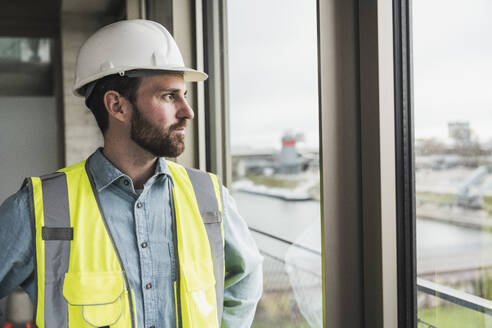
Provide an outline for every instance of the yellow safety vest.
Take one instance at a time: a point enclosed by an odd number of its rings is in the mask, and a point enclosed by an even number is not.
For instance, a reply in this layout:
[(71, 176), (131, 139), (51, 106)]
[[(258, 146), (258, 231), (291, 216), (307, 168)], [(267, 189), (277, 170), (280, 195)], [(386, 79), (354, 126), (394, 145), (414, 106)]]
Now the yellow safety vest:
[[(35, 318), (36, 325), (40, 328), (83, 328), (88, 327), (136, 328), (137, 324), (134, 292), (130, 287), (121, 259), (113, 241), (100, 206), (97, 192), (85, 160), (53, 174), (26, 179), (30, 194), (36, 273)], [(170, 185), (175, 247), (179, 270), (174, 284), (177, 322), (177, 327), (192, 328), (219, 327), (222, 315), (224, 267), (222, 211), (220, 184), (215, 175), (192, 169), (187, 169), (173, 162), (167, 161), (175, 185)]]

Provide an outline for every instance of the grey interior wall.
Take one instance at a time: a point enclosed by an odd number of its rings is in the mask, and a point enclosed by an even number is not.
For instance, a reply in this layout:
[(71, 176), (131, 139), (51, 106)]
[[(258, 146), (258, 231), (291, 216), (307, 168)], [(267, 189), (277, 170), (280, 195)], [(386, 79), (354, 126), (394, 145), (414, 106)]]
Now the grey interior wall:
[[(28, 176), (37, 176), (57, 170), (62, 164), (63, 157), (61, 141), (59, 135), (58, 116), (55, 97), (0, 97), (0, 205), (9, 196), (18, 190), (24, 178)], [(5, 298), (0, 301), (0, 311), (5, 315)], [(0, 325), (4, 324), (4, 318), (0, 316)], [(25, 308), (26, 313), (30, 313), (31, 309)]]
[(8, 196), (18, 190), (24, 177), (29, 176), (36, 176), (59, 169), (62, 159), (60, 149), (62, 149), (58, 135), (57, 116), (58, 116), (54, 97), (0, 97), (0, 170), (1, 174), (0, 185), (0, 203), (4, 201)]

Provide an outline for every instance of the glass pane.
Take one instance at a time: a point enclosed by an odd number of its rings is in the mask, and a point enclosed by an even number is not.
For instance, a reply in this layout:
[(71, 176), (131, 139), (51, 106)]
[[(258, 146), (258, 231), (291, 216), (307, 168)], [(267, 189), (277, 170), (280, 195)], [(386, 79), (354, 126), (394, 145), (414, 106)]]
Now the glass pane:
[(54, 89), (51, 53), (52, 43), (50, 39), (0, 37), (0, 96), (37, 95), (53, 95)]
[[(492, 83), (492, 44), (488, 42), (492, 24), (488, 14), (492, 11), (492, 2), (485, 0), (469, 1), (413, 0), (413, 56), (414, 62), (415, 164), (417, 220), (417, 273), (420, 278), (476, 296), (483, 300), (492, 300), (492, 110), (492, 98), (490, 90)], [(418, 318), (437, 327), (491, 327), (492, 317), (473, 310), (466, 306), (451, 304), (437, 297), (419, 293), (418, 302)]]
[(36, 63), (48, 63), (51, 61), (50, 52), (50, 39), (28, 38), (18, 38), (0, 37), (0, 60), (3, 62), (11, 61), (9, 62)]
[(238, 204), (239, 210), (250, 226), (264, 259), (264, 293), (257, 310), (253, 327), (322, 327), (322, 318), (320, 201), (318, 102), (316, 1), (270, 0), (236, 0), (227, 2), (231, 145), (233, 172), (232, 192)]

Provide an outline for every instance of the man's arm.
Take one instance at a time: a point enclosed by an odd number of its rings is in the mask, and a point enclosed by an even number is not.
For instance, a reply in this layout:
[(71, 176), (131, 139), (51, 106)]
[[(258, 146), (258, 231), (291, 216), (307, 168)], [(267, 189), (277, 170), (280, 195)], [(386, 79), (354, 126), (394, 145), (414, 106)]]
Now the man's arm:
[(242, 328), (250, 327), (254, 316), (257, 304), (261, 296), (263, 287), (262, 258), (252, 237), (249, 231), (246, 223), (239, 214), (234, 200), (225, 187), (222, 190), (224, 230), (225, 240), (225, 272), (224, 309), (221, 328)]
[(19, 286), (22, 286), (33, 301), (34, 289), (34, 267), (32, 245), (32, 236), (30, 220), (30, 213), (28, 197), (28, 191), (25, 186), (15, 194), (9, 197), (0, 207), (0, 298), (4, 297)]

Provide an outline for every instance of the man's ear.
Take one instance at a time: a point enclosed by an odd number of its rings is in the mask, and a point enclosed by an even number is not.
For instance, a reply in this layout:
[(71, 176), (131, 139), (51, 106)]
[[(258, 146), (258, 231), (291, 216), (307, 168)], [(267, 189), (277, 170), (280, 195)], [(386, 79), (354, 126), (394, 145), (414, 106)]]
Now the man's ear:
[(109, 90), (104, 94), (103, 101), (106, 109), (109, 115), (119, 121), (123, 123), (125, 122), (129, 122), (131, 118), (131, 109), (130, 103), (127, 99), (117, 92), (113, 90)]

